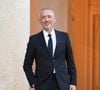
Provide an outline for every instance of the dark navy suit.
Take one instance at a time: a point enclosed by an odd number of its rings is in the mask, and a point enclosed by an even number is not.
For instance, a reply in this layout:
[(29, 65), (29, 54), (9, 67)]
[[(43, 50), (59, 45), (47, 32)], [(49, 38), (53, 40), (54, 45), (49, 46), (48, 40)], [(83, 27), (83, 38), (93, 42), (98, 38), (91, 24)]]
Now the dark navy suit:
[[(32, 87), (33, 84), (35, 84), (36, 90), (47, 90), (47, 89), (46, 88), (49, 87), (50, 80), (51, 80), (50, 76), (51, 76), (54, 69), (55, 67), (57, 81), (60, 88), (60, 90), (69, 90), (69, 85), (71, 84), (76, 85), (76, 70), (74, 61), (73, 56), (72, 50), (69, 38), (67, 33), (55, 30), (56, 36), (56, 47), (55, 51), (54, 56), (52, 56), (50, 55), (44, 39), (43, 32), (44, 31), (42, 31), (37, 34), (30, 37), (29, 42), (28, 44), (26, 53), (23, 67), (28, 80), (31, 87)], [(32, 66), (34, 59), (36, 63), (36, 67), (35, 74), (32, 72)], [(52, 89), (48, 89), (49, 90), (51, 90)]]

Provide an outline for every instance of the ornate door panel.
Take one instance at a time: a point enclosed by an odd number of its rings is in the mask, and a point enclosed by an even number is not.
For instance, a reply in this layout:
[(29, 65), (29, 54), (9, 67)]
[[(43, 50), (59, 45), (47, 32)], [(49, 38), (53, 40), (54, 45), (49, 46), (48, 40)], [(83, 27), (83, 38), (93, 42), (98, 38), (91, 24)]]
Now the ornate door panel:
[(93, 90), (100, 90), (100, 15), (94, 15), (93, 22)]

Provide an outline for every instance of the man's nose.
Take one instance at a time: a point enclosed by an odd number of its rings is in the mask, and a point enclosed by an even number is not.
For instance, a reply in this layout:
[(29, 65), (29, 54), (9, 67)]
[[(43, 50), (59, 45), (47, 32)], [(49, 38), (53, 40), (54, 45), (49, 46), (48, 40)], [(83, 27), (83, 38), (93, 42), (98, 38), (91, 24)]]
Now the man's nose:
[(45, 21), (48, 21), (48, 17), (47, 18), (46, 16)]

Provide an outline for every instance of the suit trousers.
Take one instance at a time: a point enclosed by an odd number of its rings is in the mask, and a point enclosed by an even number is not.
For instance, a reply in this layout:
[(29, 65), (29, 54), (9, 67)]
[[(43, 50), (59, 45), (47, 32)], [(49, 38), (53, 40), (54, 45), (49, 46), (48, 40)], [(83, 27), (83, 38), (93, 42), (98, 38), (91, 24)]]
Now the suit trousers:
[(41, 88), (41, 86), (34, 89), (37, 90), (60, 90), (56, 77), (56, 74), (51, 74), (53, 75), (50, 75), (49, 79), (51, 80), (47, 81), (46, 80), (46, 85), (45, 82), (43, 82), (44, 86), (43, 84)]

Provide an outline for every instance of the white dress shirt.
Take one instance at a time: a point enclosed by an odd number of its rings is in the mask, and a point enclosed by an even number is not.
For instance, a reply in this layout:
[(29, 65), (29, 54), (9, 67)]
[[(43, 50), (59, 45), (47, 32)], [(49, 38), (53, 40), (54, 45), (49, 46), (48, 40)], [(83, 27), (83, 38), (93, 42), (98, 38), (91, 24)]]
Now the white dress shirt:
[[(56, 36), (54, 28), (50, 33), (49, 33), (44, 30), (43, 29), (43, 33), (45, 41), (45, 42), (48, 48), (48, 42), (49, 38), (48, 34), (52, 34), (51, 35), (53, 46), (53, 54), (54, 56), (56, 45)], [(55, 72), (55, 68), (53, 72), (54, 74)]]
[(52, 34), (51, 35), (53, 46), (53, 56), (55, 51), (56, 45), (56, 37), (54, 29), (50, 32), (52, 33), (49, 33), (44, 30), (43, 29), (43, 33), (45, 41), (45, 42), (48, 48), (48, 42), (49, 38), (48, 34)]

